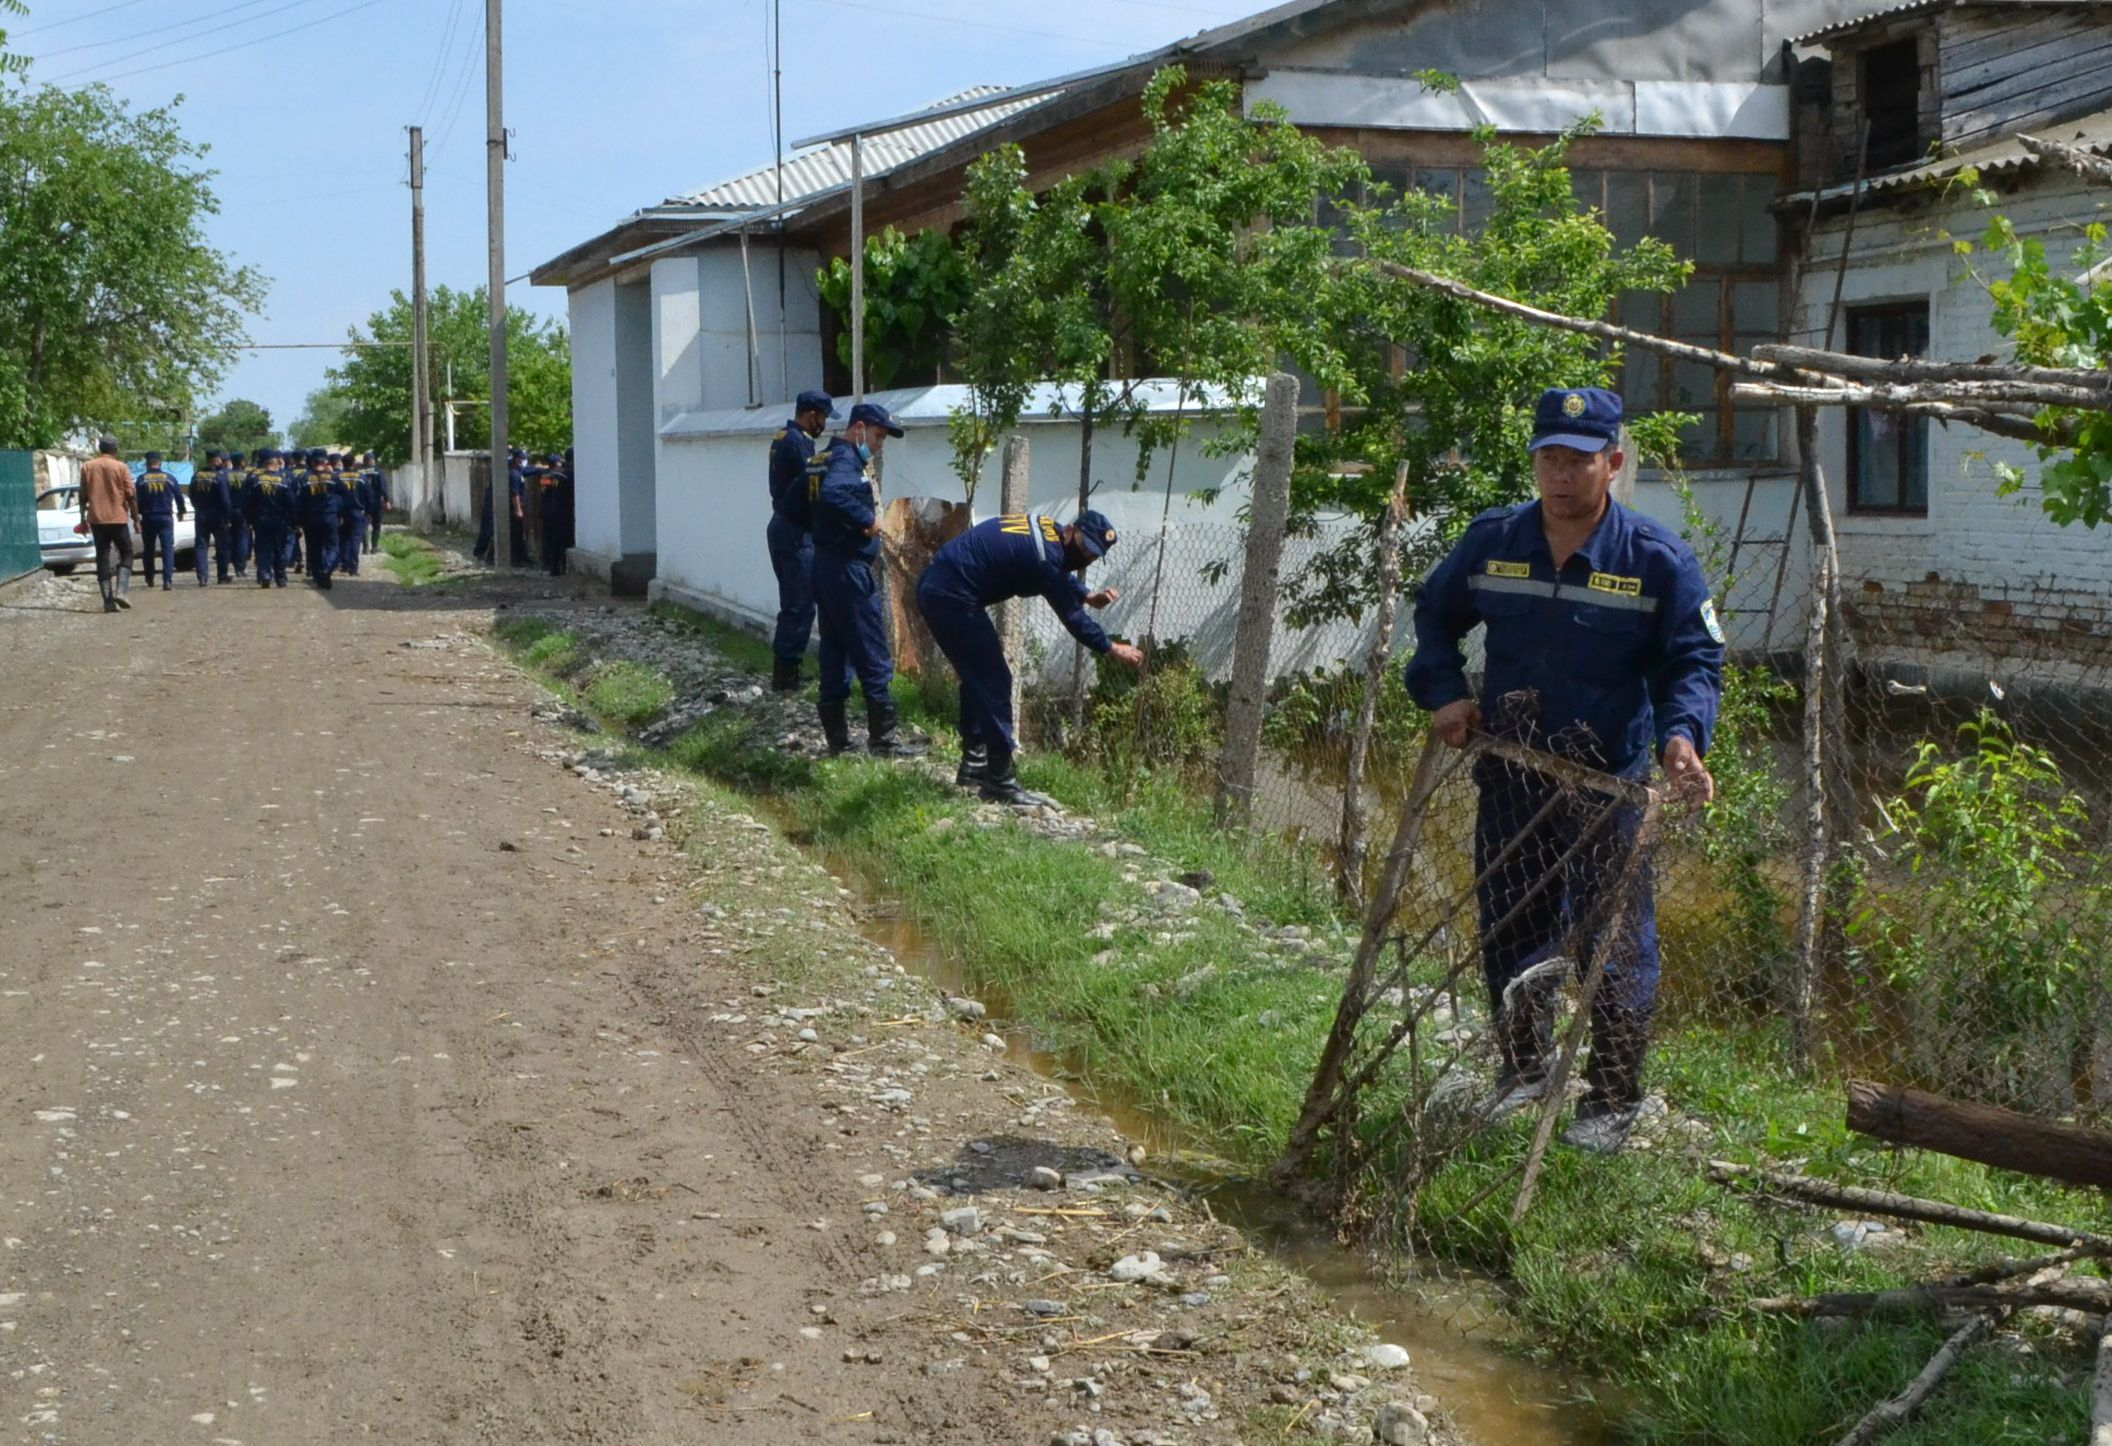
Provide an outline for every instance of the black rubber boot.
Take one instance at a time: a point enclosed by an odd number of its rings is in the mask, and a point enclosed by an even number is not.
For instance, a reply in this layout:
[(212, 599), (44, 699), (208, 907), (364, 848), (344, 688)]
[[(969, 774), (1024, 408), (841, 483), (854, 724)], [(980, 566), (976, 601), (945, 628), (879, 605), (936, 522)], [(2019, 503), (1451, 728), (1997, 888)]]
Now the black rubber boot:
[(1521, 985), (1510, 991), (1511, 1008), (1503, 1013), (1497, 1032), (1499, 1057), (1494, 1089), (1484, 1109), (1491, 1120), (1502, 1118), (1542, 1098), (1545, 1092), (1552, 1043), (1551, 998), (1545, 990)]
[(118, 568), (115, 586), (115, 601), (119, 609), (128, 610), (132, 607), (128, 596), (132, 570), (128, 564)]
[(963, 743), (961, 762), (956, 773), (956, 787), (968, 788), (980, 785), (986, 777), (989, 758), (987, 745), (979, 743), (971, 744)]
[(979, 797), (986, 802), (999, 803), (1015, 807), (1032, 807), (1053, 806), (1053, 800), (1024, 788), (1018, 780), (1014, 760), (1010, 755), (992, 757), (980, 786)]
[(100, 594), (102, 598), (104, 612), (111, 614), (120, 610), (116, 599), (114, 575), (105, 575), (98, 578)]
[(801, 665), (799, 659), (778, 659), (773, 660), (772, 691), (783, 692), (797, 691), (801, 681), (800, 677)]
[(898, 736), (899, 708), (892, 698), (868, 701), (868, 749), (875, 758), (909, 759), (922, 756), (930, 751), (927, 745), (902, 741)]
[(840, 756), (852, 750), (847, 719), (847, 703), (841, 699), (833, 702), (820, 702), (818, 707), (829, 756)]

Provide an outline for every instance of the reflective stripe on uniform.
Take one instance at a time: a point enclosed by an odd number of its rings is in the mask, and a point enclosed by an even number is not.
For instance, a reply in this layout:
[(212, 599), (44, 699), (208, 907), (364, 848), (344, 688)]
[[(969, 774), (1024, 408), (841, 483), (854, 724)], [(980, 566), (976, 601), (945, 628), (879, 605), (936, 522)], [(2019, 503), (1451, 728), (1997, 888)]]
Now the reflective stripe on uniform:
[(1545, 580), (1476, 574), (1466, 579), (1469, 591), (1484, 591), (1569, 600), (1586, 605), (1651, 614), (1658, 610), (1658, 598), (1633, 596), (1575, 585), (1566, 586)]

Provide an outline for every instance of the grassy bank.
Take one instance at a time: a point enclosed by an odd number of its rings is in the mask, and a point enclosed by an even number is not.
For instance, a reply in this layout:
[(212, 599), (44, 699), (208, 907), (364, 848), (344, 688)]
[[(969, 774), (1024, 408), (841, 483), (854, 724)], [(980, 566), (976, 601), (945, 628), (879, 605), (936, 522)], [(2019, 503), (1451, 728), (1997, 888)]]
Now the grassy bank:
[(424, 538), (402, 531), (384, 532), (381, 545), (385, 558), (384, 567), (406, 586), (419, 586), (430, 583), (442, 575), (444, 568), (438, 552)]
[[(1763, 1203), (1709, 1184), (1697, 1155), (1793, 1166), (1811, 1173), (2086, 1227), (2104, 1228), (2104, 1205), (2081, 1194), (1931, 1155), (1883, 1153), (1845, 1133), (1838, 1087), (1799, 1084), (1768, 1034), (1691, 1029), (1662, 1042), (1651, 1079), (1682, 1110), (1712, 1122), (1694, 1149), (1636, 1150), (1610, 1161), (1553, 1153), (1533, 1214), (1515, 1231), (1507, 1222), (1510, 1190), (1472, 1204), (1522, 1153), (1524, 1124), (1492, 1135), (1428, 1186), (1417, 1223), (1424, 1246), (1439, 1260), (1500, 1275), (1523, 1343), (1632, 1392), (1626, 1425), (1638, 1441), (1796, 1442), (1832, 1437), (1912, 1377), (1947, 1332), (1923, 1321), (1832, 1327), (1738, 1310), (1747, 1298), (1910, 1283), (2004, 1255), (1989, 1238), (1932, 1228), (1863, 1250), (1845, 1251), (1810, 1213)], [(1146, 1104), (1240, 1167), (1265, 1166), (1284, 1138), (1336, 1003), (1339, 979), (1267, 946), (1236, 916), (1216, 907), (1159, 915), (1133, 857), (1051, 839), (1019, 826), (980, 827), (964, 795), (923, 774), (852, 758), (826, 762), (784, 755), (741, 713), (710, 716), (669, 750), (675, 762), (753, 794), (769, 794), (808, 839), (878, 882), (1022, 1022), (1101, 1086)], [(1175, 872), (1206, 872), (1250, 914), (1346, 937), (1317, 860), (1267, 841), (1247, 841), (1211, 826), (1206, 805), (1175, 784), (1146, 784), (1126, 806), (1090, 768), (1038, 757), (1025, 770), (1031, 784), (1096, 817)], [(2005, 1341), (1977, 1350), (1943, 1387), (1926, 1416), (1886, 1439), (1906, 1443), (2079, 1440), (2087, 1425), (2087, 1358), (2047, 1330), (2026, 1326), (2027, 1351)], [(499, 635), (522, 661), (591, 694), (578, 641), (544, 621), (503, 623)]]

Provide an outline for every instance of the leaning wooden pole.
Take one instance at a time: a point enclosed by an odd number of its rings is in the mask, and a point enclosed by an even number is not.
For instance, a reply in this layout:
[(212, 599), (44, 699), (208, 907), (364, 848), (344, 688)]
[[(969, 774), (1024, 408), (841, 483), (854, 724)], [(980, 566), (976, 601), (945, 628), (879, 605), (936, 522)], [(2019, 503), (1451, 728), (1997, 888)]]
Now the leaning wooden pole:
[(1244, 825), (1249, 821), (1258, 771), (1269, 682), (1281, 561), (1295, 448), (1299, 381), (1287, 373), (1276, 373), (1267, 380), (1246, 543), (1232, 675), (1215, 808), (1217, 823)]
[(1816, 411), (1802, 406), (1796, 412), (1800, 487), (1812, 540), (1813, 570), (1805, 654), (1803, 745), (1806, 832), (1798, 926), (1786, 1005), (1793, 1062), (1800, 1071), (1810, 1071), (1816, 1054), (1814, 1010), (1829, 854), (1826, 689), (1838, 683), (1827, 678), (1828, 643), (1836, 595), (1836, 559), (1830, 506), (1817, 453)]
[(1765, 1193), (1827, 1208), (1951, 1227), (2062, 1248), (2089, 1246), (2112, 1250), (2112, 1237), (2057, 1224), (1990, 1212), (1890, 1192), (1781, 1173), (1721, 1160), (1709, 1162), (1708, 1176), (1721, 1185), (1747, 1185)]
[(2112, 1315), (2108, 1315), (2101, 1326), (2097, 1345), (2094, 1378), (2092, 1427), (2088, 1446), (2112, 1446)]
[(1408, 463), (1399, 466), (1393, 492), (1378, 537), (1378, 600), (1376, 633), (1365, 664), (1362, 693), (1350, 740), (1343, 799), (1343, 813), (1337, 859), (1338, 893), (1351, 908), (1361, 910), (1365, 903), (1365, 877), (1369, 815), (1365, 781), (1378, 704), (1390, 660), (1400, 611), (1401, 537), (1407, 514)]
[(1847, 1122), (1849, 1129), (1894, 1144), (1905, 1145), (2073, 1185), (2112, 1189), (2112, 1134), (2044, 1121), (1992, 1106), (1950, 1099), (1923, 1091), (1854, 1079), (1848, 1086)]

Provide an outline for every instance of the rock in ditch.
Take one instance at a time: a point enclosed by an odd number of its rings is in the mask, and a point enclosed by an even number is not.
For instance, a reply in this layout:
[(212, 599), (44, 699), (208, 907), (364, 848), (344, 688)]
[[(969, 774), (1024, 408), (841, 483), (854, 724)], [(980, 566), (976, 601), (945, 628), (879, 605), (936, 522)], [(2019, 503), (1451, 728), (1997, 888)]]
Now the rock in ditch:
[(1381, 1446), (1425, 1446), (1429, 1438), (1429, 1423), (1422, 1413), (1406, 1403), (1391, 1402), (1380, 1407), (1373, 1421), (1372, 1439)]

